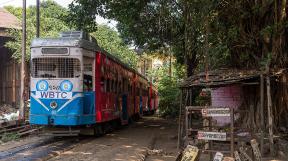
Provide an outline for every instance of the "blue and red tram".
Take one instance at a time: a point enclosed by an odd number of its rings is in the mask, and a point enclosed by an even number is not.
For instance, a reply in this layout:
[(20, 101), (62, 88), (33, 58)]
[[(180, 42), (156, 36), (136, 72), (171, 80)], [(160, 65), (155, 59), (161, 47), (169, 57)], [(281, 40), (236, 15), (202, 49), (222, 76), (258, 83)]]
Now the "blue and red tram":
[(152, 111), (157, 109), (157, 90), (145, 77), (126, 65), (116, 58), (100, 48), (97, 44), (96, 40), (83, 32), (78, 31), (62, 33), (59, 38), (37, 38), (32, 41), (31, 50), (31, 95), (30, 118), (30, 123), (34, 125), (45, 125), (51, 127), (76, 127), (85, 126), (101, 128), (106, 123), (113, 121), (123, 124), (128, 124), (129, 120), (141, 117), (146, 110)]

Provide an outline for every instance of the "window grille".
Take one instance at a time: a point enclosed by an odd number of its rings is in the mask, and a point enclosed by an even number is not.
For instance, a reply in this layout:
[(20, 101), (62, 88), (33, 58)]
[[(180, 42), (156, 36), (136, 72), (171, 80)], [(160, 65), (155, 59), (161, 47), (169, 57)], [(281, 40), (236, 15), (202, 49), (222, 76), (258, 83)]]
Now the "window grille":
[(73, 58), (33, 58), (32, 61), (32, 65), (31, 74), (33, 78), (75, 78), (80, 77), (81, 73), (81, 67), (79, 59)]

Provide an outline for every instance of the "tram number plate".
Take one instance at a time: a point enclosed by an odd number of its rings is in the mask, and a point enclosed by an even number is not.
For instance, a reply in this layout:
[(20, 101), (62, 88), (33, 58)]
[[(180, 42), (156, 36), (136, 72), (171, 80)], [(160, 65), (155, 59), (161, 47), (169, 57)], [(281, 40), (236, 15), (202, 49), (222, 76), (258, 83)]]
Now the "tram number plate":
[(72, 97), (72, 92), (66, 92), (50, 91), (36, 91), (36, 98), (49, 99), (71, 99)]

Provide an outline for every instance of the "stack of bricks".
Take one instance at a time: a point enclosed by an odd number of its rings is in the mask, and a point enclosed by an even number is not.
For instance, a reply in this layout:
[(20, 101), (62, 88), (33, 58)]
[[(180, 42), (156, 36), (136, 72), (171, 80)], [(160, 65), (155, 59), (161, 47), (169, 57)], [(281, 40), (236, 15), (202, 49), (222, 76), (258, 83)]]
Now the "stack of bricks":
[[(221, 87), (213, 89), (212, 88), (211, 94), (211, 98), (212, 106), (221, 107), (230, 107), (235, 109), (235, 110), (241, 105), (242, 101), (243, 92), (241, 86), (239, 85), (230, 85), (232, 86)], [(213, 119), (217, 120), (217, 124), (222, 126), (226, 124), (230, 123), (230, 117), (216, 117)]]

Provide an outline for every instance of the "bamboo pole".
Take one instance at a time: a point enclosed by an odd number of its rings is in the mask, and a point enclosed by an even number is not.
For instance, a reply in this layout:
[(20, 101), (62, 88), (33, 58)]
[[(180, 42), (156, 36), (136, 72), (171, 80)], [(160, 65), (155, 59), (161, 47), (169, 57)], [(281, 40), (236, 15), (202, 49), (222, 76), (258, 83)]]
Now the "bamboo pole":
[(264, 122), (264, 78), (262, 73), (260, 76), (260, 111), (261, 127), (261, 131), (260, 146), (261, 155), (263, 156), (264, 139), (264, 131), (265, 127)]
[(20, 107), (19, 114), (20, 120), (24, 120), (25, 118), (25, 100), (24, 96), (25, 90), (24, 92), (25, 86), (24, 88), (25, 84), (25, 66), (26, 48), (26, 0), (23, 0), (22, 18), (22, 50), (21, 67), (21, 78), (20, 95)]
[(273, 156), (274, 154), (274, 150), (273, 133), (273, 121), (272, 104), (271, 92), (270, 85), (270, 78), (267, 74), (266, 78), (267, 94), (267, 100), (268, 116), (268, 121), (269, 137), (270, 152)]
[(230, 123), (231, 121), (230, 126), (230, 136), (231, 138), (230, 142), (231, 146), (230, 156), (233, 157), (234, 157), (234, 108), (232, 107), (230, 107), (230, 121), (231, 119)]
[(177, 146), (177, 150), (179, 150), (180, 144), (180, 140), (182, 135), (181, 134), (181, 119), (182, 115), (181, 117), (182, 111), (181, 113), (182, 109), (182, 88), (180, 91), (180, 101), (179, 114), (178, 129), (178, 139)]
[(36, 37), (39, 38), (40, 36), (40, 0), (36, 0)]

